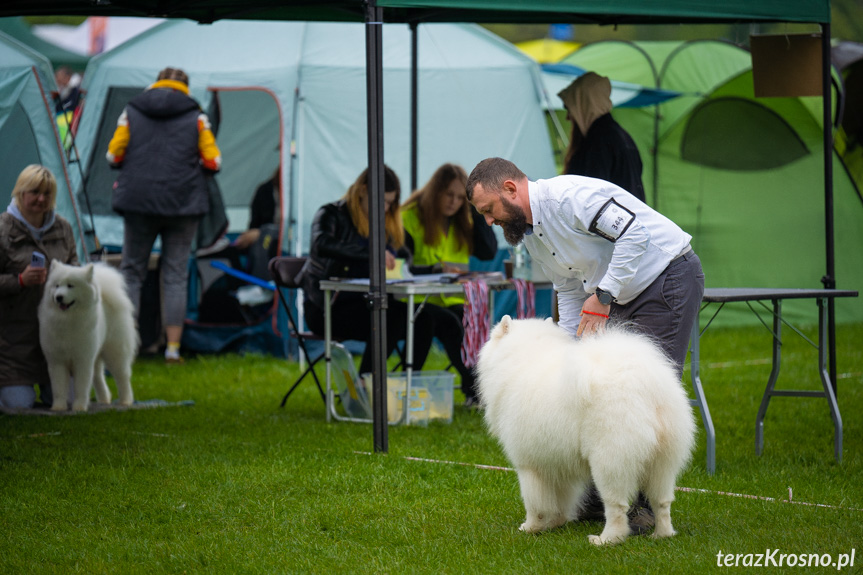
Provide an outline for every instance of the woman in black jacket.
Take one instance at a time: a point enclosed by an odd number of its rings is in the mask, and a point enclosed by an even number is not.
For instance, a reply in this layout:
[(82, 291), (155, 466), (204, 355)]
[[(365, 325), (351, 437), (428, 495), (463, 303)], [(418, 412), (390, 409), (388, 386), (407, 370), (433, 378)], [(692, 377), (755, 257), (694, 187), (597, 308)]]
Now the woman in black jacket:
[[(368, 170), (364, 170), (340, 200), (323, 206), (317, 212), (312, 223), (310, 255), (300, 277), (303, 288), (305, 320), (310, 330), (320, 336), (324, 335), (324, 295), (319, 285), (320, 280), (333, 277), (344, 278), (369, 278), (369, 196), (367, 182)], [(370, 372), (372, 367), (370, 341), (372, 332), (370, 311), (365, 294), (353, 292), (337, 292), (332, 303), (332, 334), (334, 339), (343, 340), (349, 339), (363, 341), (367, 344), (360, 366), (360, 373)], [(385, 167), (385, 198), (386, 264), (388, 269), (394, 269), (397, 251), (404, 250), (404, 236), (399, 207), (400, 186), (399, 179), (389, 167)], [(386, 316), (387, 356), (394, 350), (398, 341), (406, 337), (408, 305), (389, 296)], [(414, 369), (421, 369), (430, 349), (433, 336), (433, 325), (426, 313), (420, 313), (414, 324)]]
[(626, 190), (644, 203), (645, 195), (642, 179), (642, 164), (638, 148), (629, 133), (612, 118), (611, 84), (609, 79), (592, 72), (586, 72), (558, 94), (567, 109), (567, 117), (572, 123), (571, 137), (564, 164), (564, 174), (579, 175), (602, 179), (613, 183)]

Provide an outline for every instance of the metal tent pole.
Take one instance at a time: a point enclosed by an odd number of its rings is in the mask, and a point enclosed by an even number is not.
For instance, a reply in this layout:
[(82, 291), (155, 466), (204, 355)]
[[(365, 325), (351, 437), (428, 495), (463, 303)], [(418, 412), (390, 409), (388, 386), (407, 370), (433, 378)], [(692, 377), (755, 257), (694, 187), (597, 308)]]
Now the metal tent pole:
[[(831, 54), (831, 28), (829, 23), (821, 23), (823, 123), (823, 140), (825, 203), (826, 265), (826, 274), (821, 280), (825, 289), (836, 289), (835, 266), (833, 177), (832, 101)], [(829, 371), (834, 393), (837, 393), (836, 342), (835, 319), (835, 298), (828, 298), (828, 331)]]
[(411, 39), (411, 128), (410, 140), (411, 144), (410, 155), (411, 153), (411, 173), (410, 188), (411, 192), (418, 188), (418, 25), (415, 21), (410, 23)]
[(370, 339), (372, 359), (373, 383), (373, 421), (374, 451), (386, 453), (388, 449), (386, 378), (386, 305), (384, 252), (385, 248), (383, 130), (383, 101), (382, 24), (383, 10), (377, 7), (375, 0), (370, 0), (366, 10), (366, 34), (368, 130), (368, 167), (370, 266), (370, 290), (368, 297), (371, 316), (372, 335)]

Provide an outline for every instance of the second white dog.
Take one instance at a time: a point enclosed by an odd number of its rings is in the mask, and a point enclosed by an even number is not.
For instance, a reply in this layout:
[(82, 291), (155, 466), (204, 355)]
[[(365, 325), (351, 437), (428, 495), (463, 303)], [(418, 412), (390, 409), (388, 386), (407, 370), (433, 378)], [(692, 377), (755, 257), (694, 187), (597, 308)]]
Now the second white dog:
[[(69, 266), (55, 260), (51, 264), (43, 296), (39, 306), (40, 341), (48, 366), (53, 397), (52, 411), (65, 411), (71, 398), (73, 411), (87, 411), (93, 386), (99, 403), (111, 403), (111, 394), (105, 380), (104, 367), (108, 369), (116, 381), (119, 403), (125, 405), (133, 404), (133, 393), (131, 385), (132, 364), (137, 353), (139, 342), (138, 333), (135, 325), (133, 305), (127, 294), (123, 277), (118, 271), (104, 264), (88, 264), (82, 267)], [(68, 398), (70, 374), (74, 380), (74, 397)]]
[(553, 528), (578, 518), (580, 502), (591, 476), (604, 503), (606, 523), (601, 534), (588, 537), (596, 545), (621, 542), (630, 534), (626, 512), (639, 489), (645, 493), (655, 514), (654, 538), (675, 535), (669, 515), (677, 476), (689, 460), (694, 440), (695, 426), (689, 402), (670, 360), (648, 338), (615, 328), (577, 340), (549, 320), (514, 320), (505, 315), (481, 351), (477, 367), (479, 391), (488, 427), (516, 469), (527, 516), (520, 529), (531, 533)]

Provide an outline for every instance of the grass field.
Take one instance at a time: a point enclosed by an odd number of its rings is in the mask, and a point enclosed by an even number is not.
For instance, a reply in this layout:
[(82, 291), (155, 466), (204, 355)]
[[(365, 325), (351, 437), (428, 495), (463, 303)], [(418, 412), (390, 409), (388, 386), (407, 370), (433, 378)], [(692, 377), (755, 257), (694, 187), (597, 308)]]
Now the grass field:
[[(824, 399), (774, 398), (766, 417), (764, 455), (754, 454), (754, 420), (769, 371), (770, 337), (764, 328), (710, 329), (702, 339), (702, 376), (717, 432), (717, 473), (706, 475), (703, 429), (692, 462), (678, 486), (696, 491), (679, 491), (671, 513), (678, 535), (665, 541), (636, 536), (613, 548), (593, 548), (586, 537), (601, 530), (599, 523), (575, 523), (538, 536), (518, 532), (524, 513), (514, 472), (478, 466), (508, 467), (508, 462), (483, 427), (481, 415), (456, 406), (453, 424), (389, 429), (389, 454), (373, 454), (371, 425), (326, 422), (323, 405), (311, 380), (303, 383), (282, 410), (277, 403), (298, 372), (297, 364), (267, 357), (202, 356), (172, 367), (155, 360), (138, 360), (133, 379), (137, 399), (193, 400), (195, 405), (71, 416), (0, 416), (0, 515), (5, 536), (0, 544), (0, 573), (263, 573), (706, 573), (735, 569), (717, 565), (719, 553), (740, 554), (739, 566), (767, 552), (768, 572), (836, 572), (837, 566), (811, 567), (777, 567), (781, 554), (814, 554), (831, 562), (855, 551), (855, 565), (843, 566), (842, 572), (863, 572), (863, 325), (838, 326), (839, 400), (845, 426), (843, 463), (833, 460), (833, 426)], [(779, 387), (817, 389), (815, 350), (789, 331), (785, 338)], [(439, 354), (425, 368), (443, 368)]]

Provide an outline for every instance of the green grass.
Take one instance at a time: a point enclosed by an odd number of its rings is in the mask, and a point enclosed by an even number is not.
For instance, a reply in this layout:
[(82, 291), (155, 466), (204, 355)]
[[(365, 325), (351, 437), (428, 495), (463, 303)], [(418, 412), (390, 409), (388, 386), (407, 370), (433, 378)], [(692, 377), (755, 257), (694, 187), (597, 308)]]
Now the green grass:
[[(0, 573), (566, 573), (699, 573), (730, 570), (717, 567), (717, 553), (825, 553), (837, 558), (858, 546), (854, 566), (842, 572), (861, 572), (863, 521), (863, 350), (863, 325), (839, 326), (839, 399), (845, 426), (843, 463), (837, 465), (832, 456), (832, 425), (824, 399), (774, 398), (766, 418), (764, 456), (754, 455), (754, 420), (770, 367), (757, 361), (770, 357), (769, 336), (764, 328), (708, 329), (702, 340), (703, 381), (717, 430), (717, 473), (706, 475), (703, 430), (692, 463), (677, 484), (711, 493), (679, 492), (671, 513), (679, 535), (663, 541), (637, 536), (616, 547), (596, 549), (586, 539), (602, 527), (596, 523), (572, 524), (538, 536), (518, 532), (523, 515), (516, 474), (473, 465), (509, 466), (500, 449), (484, 430), (481, 416), (456, 406), (453, 424), (389, 429), (389, 454), (372, 454), (373, 436), (370, 424), (326, 423), (323, 405), (311, 380), (303, 383), (282, 410), (277, 403), (298, 372), (296, 363), (261, 357), (199, 357), (179, 366), (166, 366), (159, 360), (138, 360), (133, 380), (138, 399), (194, 400), (195, 406), (59, 417), (0, 416), (0, 516), (5, 536), (0, 544)], [(789, 331), (786, 338), (780, 388), (817, 388), (814, 350)], [(721, 495), (720, 491), (786, 500), (791, 487), (794, 500), (833, 506), (819, 507)], [(427, 369), (442, 368), (443, 358), (435, 355)], [(795, 568), (792, 572), (833, 571)]]

